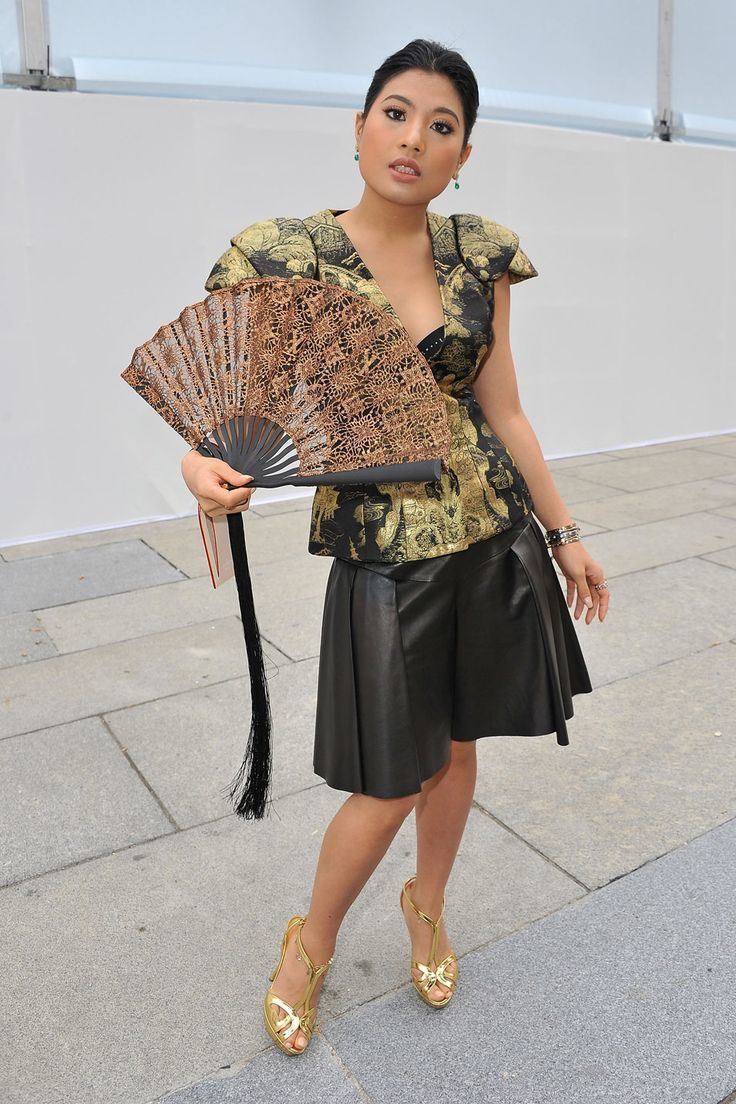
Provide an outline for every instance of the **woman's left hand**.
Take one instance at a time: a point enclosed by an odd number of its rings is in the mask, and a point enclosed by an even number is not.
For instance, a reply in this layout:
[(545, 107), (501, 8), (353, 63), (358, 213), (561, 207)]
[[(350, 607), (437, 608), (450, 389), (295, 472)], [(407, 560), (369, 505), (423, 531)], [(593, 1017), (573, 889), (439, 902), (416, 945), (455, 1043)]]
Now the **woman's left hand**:
[(603, 621), (607, 613), (609, 602), (609, 588), (595, 589), (594, 583), (604, 582), (605, 576), (602, 566), (593, 559), (581, 541), (577, 540), (562, 545), (552, 546), (552, 554), (567, 580), (567, 590), (566, 599), (568, 607), (572, 607), (577, 588), (577, 600), (574, 612), (575, 619), (579, 619), (581, 612), (587, 606), (583, 599), (590, 598), (592, 603), (586, 614), (585, 623), (589, 624), (595, 617), (597, 610), (599, 619)]

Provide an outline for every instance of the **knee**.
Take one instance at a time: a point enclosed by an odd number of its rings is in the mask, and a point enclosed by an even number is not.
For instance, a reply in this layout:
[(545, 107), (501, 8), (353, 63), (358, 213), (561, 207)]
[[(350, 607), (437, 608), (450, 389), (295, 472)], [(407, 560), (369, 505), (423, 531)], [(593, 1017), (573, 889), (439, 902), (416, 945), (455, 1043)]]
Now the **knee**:
[(417, 793), (395, 798), (384, 798), (362, 795), (364, 799), (372, 804), (372, 808), (375, 818), (389, 829), (397, 829), (411, 812), (414, 808), (421, 794)]
[(460, 741), (456, 740), (451, 740), (451, 749), (450, 760), (459, 763), (473, 761), (476, 757), (476, 747), (477, 741), (473, 739)]
[(452, 739), (450, 743), (450, 752), (442, 766), (436, 773), (422, 783), (422, 791), (433, 789), (449, 773), (453, 771), (474, 766), (476, 759), (476, 739), (460, 741)]

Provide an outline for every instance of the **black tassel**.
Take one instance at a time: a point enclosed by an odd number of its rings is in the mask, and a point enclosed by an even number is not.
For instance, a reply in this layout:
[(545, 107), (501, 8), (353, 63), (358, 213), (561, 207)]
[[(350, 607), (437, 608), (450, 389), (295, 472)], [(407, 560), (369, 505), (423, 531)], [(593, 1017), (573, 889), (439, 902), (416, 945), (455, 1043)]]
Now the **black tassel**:
[(227, 513), (229, 534), (249, 668), (252, 709), (250, 733), (243, 761), (230, 786), (224, 791), (233, 803), (235, 814), (246, 819), (263, 819), (271, 776), (271, 717), (268, 687), (248, 565), (242, 512)]

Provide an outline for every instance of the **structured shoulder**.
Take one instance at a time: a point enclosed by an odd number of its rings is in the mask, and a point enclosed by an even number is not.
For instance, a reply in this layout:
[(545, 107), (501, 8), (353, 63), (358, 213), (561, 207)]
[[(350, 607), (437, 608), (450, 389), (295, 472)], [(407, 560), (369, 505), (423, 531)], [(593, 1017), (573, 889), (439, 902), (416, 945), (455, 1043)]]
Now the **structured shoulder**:
[(210, 291), (234, 284), (244, 279), (260, 276), (276, 276), (284, 278), (314, 278), (317, 270), (317, 260), (314, 244), (302, 219), (290, 217), (276, 217), (252, 223), (231, 238), (231, 246), (216, 261), (205, 283), (205, 290)]
[(484, 283), (489, 283), (508, 271), (510, 283), (514, 283), (539, 275), (536, 269), (519, 245), (519, 238), (515, 231), (482, 215), (462, 213), (450, 216), (455, 225), (459, 252), (466, 266)]

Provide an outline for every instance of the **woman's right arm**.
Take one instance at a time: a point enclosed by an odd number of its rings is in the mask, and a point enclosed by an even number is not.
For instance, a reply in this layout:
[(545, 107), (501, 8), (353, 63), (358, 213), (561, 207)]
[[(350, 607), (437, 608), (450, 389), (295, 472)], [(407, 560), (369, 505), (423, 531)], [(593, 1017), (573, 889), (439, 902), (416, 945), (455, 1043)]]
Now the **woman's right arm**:
[[(240, 473), (221, 460), (201, 455), (195, 450), (191, 450), (181, 460), (181, 472), (187, 486), (200, 505), (204, 513), (213, 518), (236, 512), (243, 512), (248, 509), (250, 498), (256, 488), (248, 488), (244, 485), (253, 480), (253, 476)], [(227, 489), (227, 484), (231, 485), (234, 489)]]

